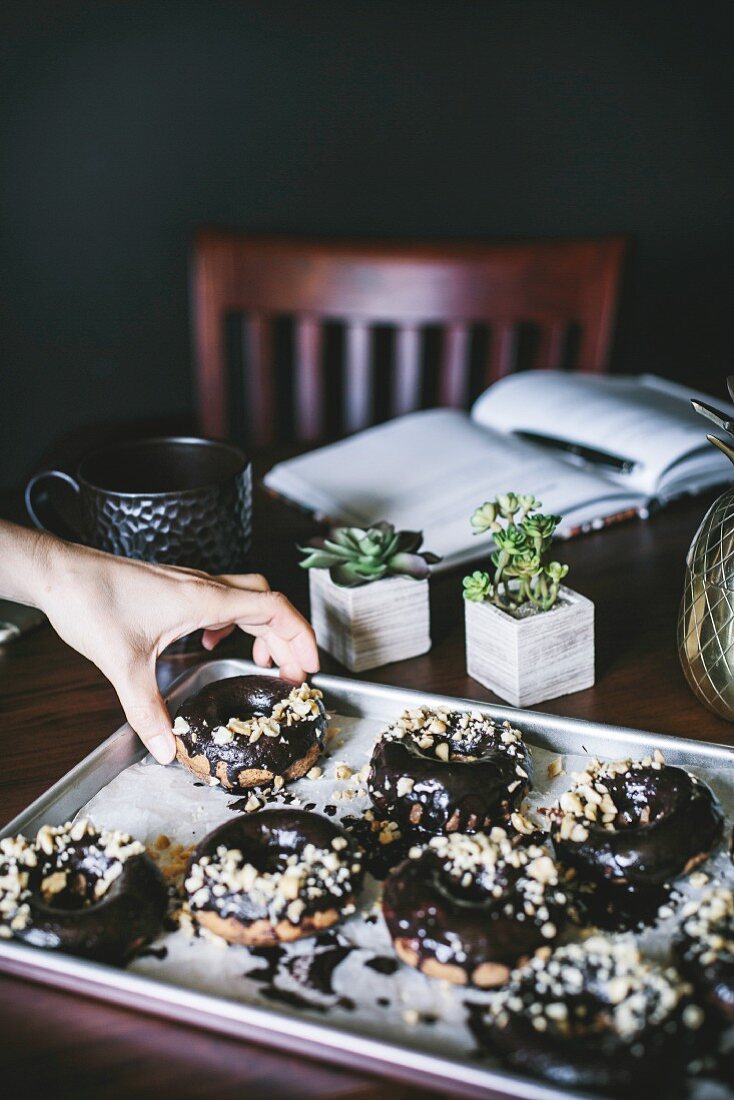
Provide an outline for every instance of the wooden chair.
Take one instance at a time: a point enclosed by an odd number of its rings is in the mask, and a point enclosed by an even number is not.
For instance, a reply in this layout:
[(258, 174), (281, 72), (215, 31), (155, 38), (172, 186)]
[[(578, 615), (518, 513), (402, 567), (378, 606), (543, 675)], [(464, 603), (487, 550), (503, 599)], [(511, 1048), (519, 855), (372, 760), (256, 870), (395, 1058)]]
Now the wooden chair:
[(311, 441), (353, 432), (381, 419), (431, 405), (467, 407), (475, 394), (511, 370), (532, 367), (600, 372), (607, 369), (626, 241), (623, 237), (519, 243), (405, 245), (263, 237), (209, 229), (198, 234), (193, 255), (192, 307), (201, 429), (209, 436), (240, 436), (257, 445), (285, 438)]

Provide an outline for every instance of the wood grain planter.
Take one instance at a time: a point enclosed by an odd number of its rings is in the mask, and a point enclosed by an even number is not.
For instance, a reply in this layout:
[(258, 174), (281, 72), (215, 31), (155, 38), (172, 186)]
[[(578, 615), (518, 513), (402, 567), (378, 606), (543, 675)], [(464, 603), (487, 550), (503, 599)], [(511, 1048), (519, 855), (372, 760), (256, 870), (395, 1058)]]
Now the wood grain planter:
[(594, 606), (591, 600), (561, 585), (558, 601), (550, 611), (513, 615), (488, 602), (465, 602), (467, 672), (470, 676), (515, 706), (527, 706), (588, 688), (594, 684)]
[(354, 588), (339, 587), (332, 582), (326, 569), (310, 569), (309, 574), (311, 620), (320, 646), (352, 671), (359, 672), (422, 654), (430, 650), (429, 601), (428, 580), (392, 577)]

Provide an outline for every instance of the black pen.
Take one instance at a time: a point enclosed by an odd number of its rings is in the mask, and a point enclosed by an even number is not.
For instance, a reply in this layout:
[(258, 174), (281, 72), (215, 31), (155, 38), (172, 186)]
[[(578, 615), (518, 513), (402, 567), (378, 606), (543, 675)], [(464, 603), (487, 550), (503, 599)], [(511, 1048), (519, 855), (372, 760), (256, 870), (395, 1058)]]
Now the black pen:
[(584, 445), (544, 434), (522, 430), (514, 430), (515, 435), (530, 443), (554, 450), (562, 451), (567, 454), (575, 456), (585, 463), (599, 467), (603, 467), (620, 474), (631, 474), (640, 465), (636, 461), (617, 455), (588, 447)]

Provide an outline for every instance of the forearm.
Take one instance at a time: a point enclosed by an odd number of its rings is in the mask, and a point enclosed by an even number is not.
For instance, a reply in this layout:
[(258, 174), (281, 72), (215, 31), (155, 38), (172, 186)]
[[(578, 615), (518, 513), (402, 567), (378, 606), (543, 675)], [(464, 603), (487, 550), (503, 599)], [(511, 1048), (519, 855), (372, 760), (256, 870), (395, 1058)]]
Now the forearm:
[(64, 544), (50, 535), (0, 520), (0, 596), (24, 604), (44, 609), (45, 599), (52, 581), (54, 563), (62, 553)]

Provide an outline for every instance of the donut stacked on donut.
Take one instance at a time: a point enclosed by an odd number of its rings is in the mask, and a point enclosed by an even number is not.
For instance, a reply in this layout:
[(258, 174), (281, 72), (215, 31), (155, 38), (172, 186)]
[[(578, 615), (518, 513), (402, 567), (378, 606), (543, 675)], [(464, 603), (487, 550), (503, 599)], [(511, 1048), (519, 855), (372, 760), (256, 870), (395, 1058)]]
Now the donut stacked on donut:
[(315, 813), (288, 809), (271, 809), (227, 822), (208, 835), (192, 855), (185, 884), (191, 910), (199, 924), (232, 943), (261, 946), (293, 941), (328, 928), (353, 912), (363, 878), (362, 853), (351, 837), (338, 825)]
[(168, 896), (163, 878), (142, 844), (123, 832), (95, 829), (86, 819), (58, 827), (42, 826), (33, 842), (22, 836), (0, 839), (0, 937), (14, 937), (35, 946), (65, 951), (102, 961), (120, 963), (159, 932), (166, 911)]
[(687, 873), (708, 855), (720, 837), (723, 825), (723, 814), (718, 801), (706, 784), (684, 769), (665, 765), (662, 755), (656, 751), (655, 755), (639, 761), (625, 760), (609, 763), (591, 760), (583, 773), (574, 774), (571, 789), (564, 793), (553, 811), (551, 833), (559, 860), (577, 871), (582, 880), (639, 892), (659, 887), (677, 875)]
[(689, 902), (683, 907), (681, 933), (674, 945), (674, 954), (680, 970), (692, 983), (701, 997), (719, 1011), (727, 1021), (734, 1022), (734, 894), (728, 888), (711, 891), (699, 900)]
[(486, 1041), (510, 1066), (548, 1079), (565, 1088), (593, 1088), (623, 1095), (628, 1088), (654, 1087), (656, 1096), (682, 1072), (706, 1020), (703, 1010), (690, 1001), (691, 987), (672, 969), (662, 969), (642, 959), (633, 943), (594, 936), (580, 944), (559, 947), (552, 953), (542, 951), (512, 975), (506, 987), (495, 995), (484, 1019)]
[(178, 760), (198, 778), (212, 785), (220, 784), (228, 790), (244, 790), (299, 778), (308, 772), (321, 752), (327, 720), (321, 692), (305, 683), (297, 687), (285, 680), (263, 676), (241, 676), (217, 681), (187, 700), (179, 709), (173, 726)]
[(372, 754), (367, 786), (372, 801), (383, 817), (396, 821), (402, 829), (432, 834), (457, 832), (472, 833), (506, 822), (530, 789), (532, 771), (530, 753), (519, 732), (508, 723), (498, 724), (476, 710), (470, 713), (420, 707), (407, 711), (379, 737)]
[(453, 834), (433, 838), (424, 848), (413, 848), (408, 859), (389, 875), (383, 891), (383, 912), (398, 957), (429, 976), (486, 988), (503, 984), (509, 977), (510, 969), (542, 945), (554, 939), (564, 921), (568, 899), (549, 849), (528, 837), (512, 836), (497, 826), (488, 834)]

